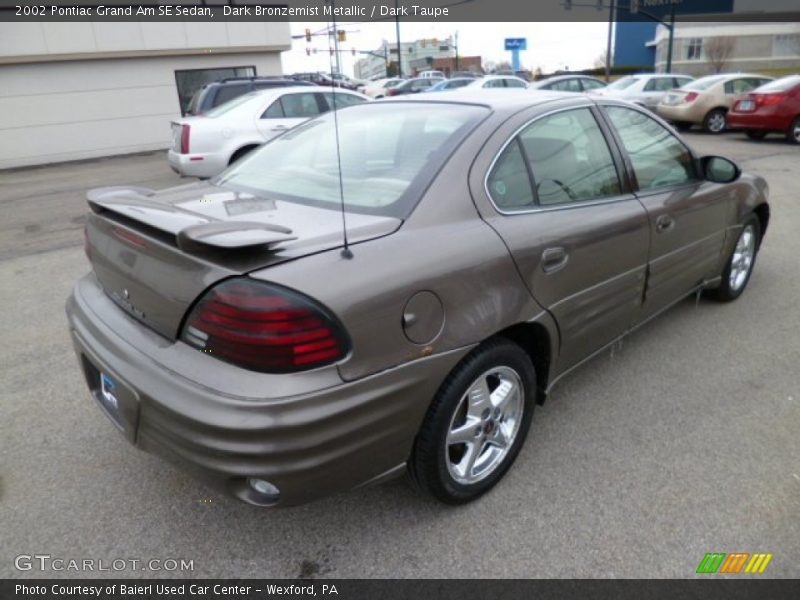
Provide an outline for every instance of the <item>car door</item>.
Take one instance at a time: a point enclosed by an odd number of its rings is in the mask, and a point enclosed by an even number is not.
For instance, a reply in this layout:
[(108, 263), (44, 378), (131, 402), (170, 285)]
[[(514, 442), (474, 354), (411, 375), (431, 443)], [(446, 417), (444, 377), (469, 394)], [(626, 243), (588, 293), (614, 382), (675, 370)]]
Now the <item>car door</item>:
[(700, 179), (695, 158), (683, 142), (663, 125), (645, 111), (623, 105), (602, 105), (603, 110), (615, 132), (619, 144), (625, 155), (635, 193), (647, 212), (650, 225), (650, 247), (648, 257), (648, 273), (643, 305), (636, 320), (643, 321), (679, 300), (719, 274), (726, 224), (729, 218), (728, 192), (721, 186)]
[(269, 103), (257, 120), (256, 126), (265, 142), (281, 134), (308, 119), (322, 113), (327, 107), (324, 100), (319, 92), (293, 92), (283, 94)]
[(630, 327), (643, 291), (649, 235), (647, 214), (620, 176), (621, 163), (592, 107), (583, 105), (543, 115), (527, 123), (507, 141), (488, 170), (484, 189), (495, 209), (486, 213), (485, 218), (506, 242), (524, 281), (536, 301), (553, 315), (560, 333), (559, 372), (563, 371), (614, 340)]

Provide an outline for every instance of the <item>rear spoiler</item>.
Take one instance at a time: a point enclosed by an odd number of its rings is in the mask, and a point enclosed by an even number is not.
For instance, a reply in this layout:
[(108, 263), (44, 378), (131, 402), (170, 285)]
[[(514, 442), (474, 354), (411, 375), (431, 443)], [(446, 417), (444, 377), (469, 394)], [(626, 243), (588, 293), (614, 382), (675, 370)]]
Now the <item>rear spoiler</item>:
[(264, 223), (243, 221), (224, 221), (189, 211), (151, 199), (156, 191), (141, 187), (115, 187), (94, 188), (87, 193), (88, 204), (94, 213), (110, 212), (159, 231), (174, 236), (174, 242), (182, 250), (188, 252), (210, 248), (231, 250), (264, 245), (269, 248), (297, 238), (288, 227)]

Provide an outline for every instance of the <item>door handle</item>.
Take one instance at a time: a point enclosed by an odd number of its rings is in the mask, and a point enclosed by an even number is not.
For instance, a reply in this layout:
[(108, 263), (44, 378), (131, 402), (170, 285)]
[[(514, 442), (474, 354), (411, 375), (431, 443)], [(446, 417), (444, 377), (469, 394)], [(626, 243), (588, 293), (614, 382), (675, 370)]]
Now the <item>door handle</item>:
[(284, 125), (277, 125), (271, 129), (273, 130), (271, 131), (284, 131), (288, 130), (288, 127)]
[(664, 232), (670, 230), (674, 226), (675, 222), (673, 218), (666, 214), (662, 214), (657, 218), (656, 223), (656, 230), (659, 232)]
[(564, 247), (552, 247), (544, 250), (542, 254), (541, 262), (542, 268), (545, 273), (552, 273), (558, 271), (566, 265), (568, 261), (568, 255)]

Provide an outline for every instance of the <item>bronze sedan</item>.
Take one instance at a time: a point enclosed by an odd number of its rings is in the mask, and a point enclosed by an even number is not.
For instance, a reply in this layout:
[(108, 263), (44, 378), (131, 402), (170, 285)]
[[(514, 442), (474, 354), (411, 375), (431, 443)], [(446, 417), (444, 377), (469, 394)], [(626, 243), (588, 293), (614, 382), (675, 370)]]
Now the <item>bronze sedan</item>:
[(130, 443), (182, 466), (246, 502), (264, 506), (297, 504), (330, 493), (380, 481), (408, 470), (420, 487), (446, 503), (468, 502), (490, 489), (508, 471), (528, 433), (534, 408), (565, 373), (689, 294), (702, 290), (720, 301), (734, 300), (746, 288), (769, 218), (766, 183), (722, 157), (697, 157), (677, 134), (648, 111), (620, 101), (554, 93), (454, 92), (350, 107), (309, 121), (260, 148), (213, 180), (155, 192), (136, 187), (91, 190), (85, 247), (93, 270), (78, 282), (66, 308), (75, 348), (93, 398)]

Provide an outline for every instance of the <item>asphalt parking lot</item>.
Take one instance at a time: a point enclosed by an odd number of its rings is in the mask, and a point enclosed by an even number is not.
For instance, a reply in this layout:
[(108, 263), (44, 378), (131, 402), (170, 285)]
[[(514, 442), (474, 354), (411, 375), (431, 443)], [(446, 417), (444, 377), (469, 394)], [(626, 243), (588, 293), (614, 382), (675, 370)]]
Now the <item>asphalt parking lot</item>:
[(129, 446), (90, 399), (71, 348), (63, 307), (73, 282), (89, 268), (81, 247), (85, 189), (104, 185), (131, 184), (161, 188), (179, 183), (161, 152), (0, 173), (0, 386), (0, 577), (98, 576), (99, 572), (17, 571), (14, 556), (40, 553), (68, 559), (193, 559), (194, 571), (155, 572), (126, 570), (99, 575), (223, 577), (691, 577), (706, 552), (773, 552), (765, 577), (800, 577), (800, 309), (800, 192), (798, 188), (799, 150), (776, 137), (756, 143), (734, 133), (717, 137), (690, 133), (687, 138), (700, 152), (726, 155), (769, 181), (772, 221), (747, 292), (727, 306), (692, 297), (565, 379), (535, 416), (529, 439), (512, 471), (497, 488), (478, 502), (459, 508), (443, 507), (418, 495), (406, 480), (335, 496), (304, 507), (273, 511), (255, 508), (216, 495), (174, 468)]

